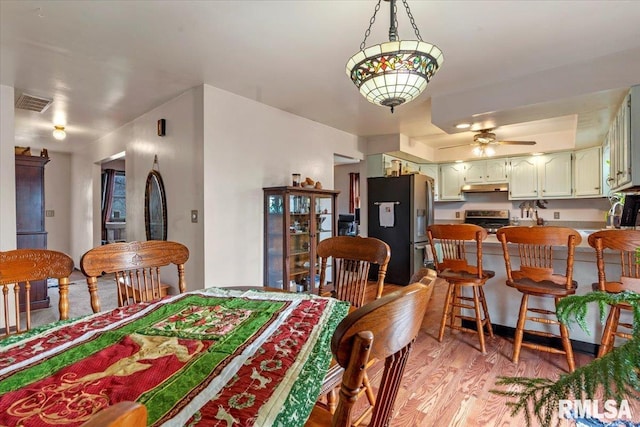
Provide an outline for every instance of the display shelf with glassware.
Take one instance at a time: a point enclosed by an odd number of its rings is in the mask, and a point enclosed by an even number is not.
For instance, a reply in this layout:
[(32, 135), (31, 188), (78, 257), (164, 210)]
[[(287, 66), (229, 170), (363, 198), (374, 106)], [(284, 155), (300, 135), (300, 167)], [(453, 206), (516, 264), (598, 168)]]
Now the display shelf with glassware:
[(264, 286), (282, 289), (292, 292), (303, 292), (316, 293), (319, 282), (319, 262), (316, 251), (317, 243), (335, 235), (335, 208), (338, 191), (300, 187), (264, 187), (264, 214), (265, 222), (264, 247)]

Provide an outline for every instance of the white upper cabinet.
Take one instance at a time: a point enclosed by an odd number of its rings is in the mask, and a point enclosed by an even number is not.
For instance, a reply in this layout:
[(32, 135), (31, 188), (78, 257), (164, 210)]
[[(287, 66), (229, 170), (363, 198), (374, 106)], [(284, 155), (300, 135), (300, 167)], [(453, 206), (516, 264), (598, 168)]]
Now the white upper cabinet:
[(567, 198), (572, 197), (572, 152), (561, 152), (538, 156), (533, 156), (510, 159), (509, 198), (514, 199), (528, 199)]
[(507, 168), (508, 161), (505, 159), (492, 159), (490, 160), (483, 160), (464, 163), (464, 184), (490, 183), (503, 183), (508, 181)]
[[(610, 146), (610, 171), (609, 182), (611, 187), (614, 191), (628, 187), (632, 181), (631, 132), (631, 107), (631, 93), (624, 100), (609, 130), (608, 139)], [(640, 88), (633, 88), (633, 90), (640, 92)]]
[(544, 155), (538, 157), (539, 169), (539, 187), (538, 196), (543, 199), (547, 198), (572, 197), (572, 152), (562, 152)]
[(509, 199), (527, 199), (538, 198), (538, 176), (537, 157), (533, 156), (527, 157), (509, 159), (510, 166), (509, 195)]
[(574, 159), (574, 178), (575, 190), (574, 195), (577, 197), (602, 196), (602, 159), (600, 147), (592, 147), (592, 148), (576, 151)]
[(464, 163), (452, 163), (450, 164), (444, 164), (440, 165), (440, 175), (439, 179), (440, 183), (440, 195), (439, 200), (443, 201), (446, 200), (464, 200), (464, 196), (461, 190), (461, 187), (464, 182)]

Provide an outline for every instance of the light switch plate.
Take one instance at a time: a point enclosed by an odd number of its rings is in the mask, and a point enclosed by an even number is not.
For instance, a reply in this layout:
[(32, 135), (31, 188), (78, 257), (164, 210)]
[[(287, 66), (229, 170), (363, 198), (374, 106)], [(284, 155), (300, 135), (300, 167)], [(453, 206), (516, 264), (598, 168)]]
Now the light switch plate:
[(560, 212), (556, 211), (554, 211), (554, 219), (560, 219)]
[(45, 216), (48, 217), (54, 217), (55, 215), (55, 211), (53, 210), (46, 210), (45, 212)]
[(197, 223), (198, 221), (198, 210), (192, 210), (191, 213), (191, 222), (193, 223)]

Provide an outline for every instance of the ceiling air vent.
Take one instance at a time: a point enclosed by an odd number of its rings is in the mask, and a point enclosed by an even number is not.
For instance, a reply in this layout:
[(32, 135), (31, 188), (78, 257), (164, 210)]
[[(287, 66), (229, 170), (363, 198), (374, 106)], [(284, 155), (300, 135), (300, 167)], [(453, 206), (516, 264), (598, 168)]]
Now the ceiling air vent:
[(31, 95), (23, 92), (15, 102), (15, 108), (33, 111), (37, 112), (44, 113), (54, 100)]

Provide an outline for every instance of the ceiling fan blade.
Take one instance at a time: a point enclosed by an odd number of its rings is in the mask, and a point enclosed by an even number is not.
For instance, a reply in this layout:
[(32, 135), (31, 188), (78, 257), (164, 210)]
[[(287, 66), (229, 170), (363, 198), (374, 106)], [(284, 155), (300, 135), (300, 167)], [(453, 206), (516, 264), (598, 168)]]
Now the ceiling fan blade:
[(497, 141), (498, 144), (505, 145), (534, 145), (537, 143), (534, 141)]
[(467, 143), (466, 144), (452, 145), (450, 146), (440, 147), (437, 149), (446, 149), (459, 147), (468, 146), (472, 146), (477, 144), (471, 143), (472, 144)]

